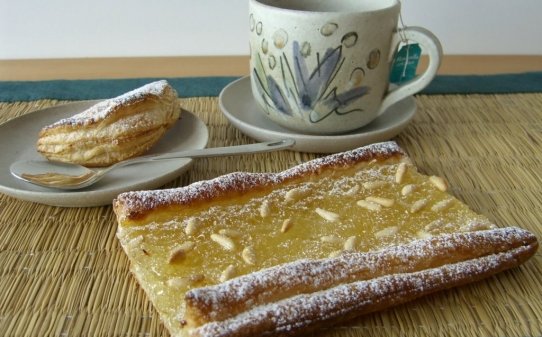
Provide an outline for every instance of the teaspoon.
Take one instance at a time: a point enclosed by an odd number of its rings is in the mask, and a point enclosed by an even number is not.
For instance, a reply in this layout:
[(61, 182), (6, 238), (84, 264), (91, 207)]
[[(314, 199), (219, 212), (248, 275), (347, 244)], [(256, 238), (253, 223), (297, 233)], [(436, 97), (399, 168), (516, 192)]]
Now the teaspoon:
[(295, 144), (295, 140), (285, 139), (283, 140), (235, 146), (198, 149), (161, 154), (142, 156), (119, 162), (106, 168), (90, 169), (81, 165), (67, 163), (42, 160), (19, 161), (15, 162), (10, 166), (10, 170), (13, 176), (27, 182), (44, 187), (66, 190), (72, 190), (79, 189), (90, 186), (98, 181), (106, 174), (114, 169), (134, 164), (167, 159), (186, 158), (214, 157), (267, 152), (290, 148)]

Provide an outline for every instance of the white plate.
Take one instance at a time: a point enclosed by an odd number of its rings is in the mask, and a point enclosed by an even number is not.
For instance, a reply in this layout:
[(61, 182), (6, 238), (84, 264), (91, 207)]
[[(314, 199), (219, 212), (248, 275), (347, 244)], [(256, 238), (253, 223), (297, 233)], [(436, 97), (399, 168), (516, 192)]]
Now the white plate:
[(267, 118), (255, 101), (252, 95), (249, 77), (244, 77), (231, 83), (223, 89), (219, 96), (219, 104), (222, 111), (228, 120), (243, 133), (252, 138), (261, 141), (269, 141), (286, 138), (294, 139), (296, 143), (292, 150), (304, 152), (323, 153), (332, 153), (345, 151), (369, 144), (387, 140), (395, 136), (403, 130), (414, 116), (416, 112), (416, 101), (412, 96), (400, 101), (392, 106), (370, 124), (349, 133), (338, 135), (318, 135), (300, 134), (282, 127)]
[[(13, 177), (8, 169), (11, 163), (18, 160), (35, 159), (43, 158), (36, 150), (36, 143), (39, 131), (44, 126), (66, 117), (76, 114), (97, 103), (99, 101), (83, 101), (45, 109), (33, 112), (7, 122), (0, 126), (0, 192), (21, 199), (55, 206), (78, 207), (87, 207), (111, 204), (112, 200), (120, 193), (131, 190), (148, 189), (156, 188), (174, 179), (187, 170), (194, 160), (188, 159), (176, 159), (145, 163), (120, 168), (113, 171), (96, 184), (80, 190), (72, 191), (63, 191), (39, 187), (19, 180)], [(188, 111), (183, 111), (179, 120), (148, 153), (157, 153), (206, 148), (208, 139), (208, 131), (206, 125), (197, 117)]]

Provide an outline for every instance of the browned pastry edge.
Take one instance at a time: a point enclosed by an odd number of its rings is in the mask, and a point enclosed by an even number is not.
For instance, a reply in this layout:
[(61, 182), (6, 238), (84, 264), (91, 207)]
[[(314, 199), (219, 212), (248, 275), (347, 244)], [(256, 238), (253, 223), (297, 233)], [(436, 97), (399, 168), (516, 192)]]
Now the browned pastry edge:
[(385, 142), (362, 147), (354, 150), (331, 155), (304, 163), (279, 173), (252, 173), (238, 172), (229, 174), (210, 180), (197, 182), (185, 187), (165, 190), (127, 192), (119, 195), (113, 202), (114, 210), (120, 223), (127, 220), (136, 221), (142, 220), (153, 211), (206, 201), (214, 198), (231, 197), (252, 190), (264, 189), (311, 175), (315, 175), (324, 170), (331, 168), (349, 167), (358, 163), (367, 162), (374, 160), (381, 162), (392, 159), (398, 160), (406, 156), (405, 152), (394, 142)]
[[(463, 237), (449, 247), (450, 241), (444, 245), (438, 244), (439, 239), (424, 247), (438, 250), (441, 255), (450, 250), (457, 251), (459, 258), (447, 257), (442, 265), (433, 261), (420, 269), (409, 267), (402, 271), (395, 270), (398, 266), (392, 267), (375, 265), (369, 266), (369, 270), (375, 270), (379, 267), (385, 268), (387, 272), (377, 272), (368, 279), (340, 284), (324, 290), (290, 297), (255, 306), (233, 317), (220, 321), (210, 322), (189, 331), (191, 336), (206, 337), (226, 336), (231, 337), (266, 335), (280, 336), (293, 335), (301, 332), (305, 333), (322, 327), (348, 320), (360, 315), (380, 310), (419, 298), (437, 291), (446, 289), (477, 281), (518, 265), (524, 262), (536, 252), (538, 245), (536, 238), (529, 232), (516, 228), (507, 228), (494, 230), (450, 235)], [(400, 246), (401, 258), (408, 260), (417, 256), (420, 252), (413, 248), (417, 245)], [(495, 237), (488, 240), (483, 240), (484, 251), (487, 255), (480, 256), (476, 243), (480, 236)], [(397, 254), (396, 247), (389, 247), (379, 252), (384, 259)], [(469, 238), (476, 238), (473, 242)]]

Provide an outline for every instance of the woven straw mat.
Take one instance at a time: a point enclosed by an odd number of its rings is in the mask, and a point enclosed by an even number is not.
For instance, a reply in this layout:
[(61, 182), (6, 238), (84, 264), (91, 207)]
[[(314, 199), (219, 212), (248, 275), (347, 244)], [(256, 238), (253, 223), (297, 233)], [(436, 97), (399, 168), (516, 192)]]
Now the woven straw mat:
[[(88, 208), (60, 208), (22, 201), (0, 194), (0, 336), (168, 336), (152, 306), (129, 272), (128, 261), (115, 237), (116, 223), (111, 206)], [(510, 94), (512, 95), (417, 96), (418, 111), (412, 123), (394, 139), (408, 152), (422, 173), (444, 176), (452, 187), (451, 192), (476, 211), (484, 214), (500, 226), (515, 225), (531, 231), (542, 239), (542, 230), (539, 225), (542, 212), (542, 94)], [(542, 259), (539, 251), (532, 259), (520, 267), (479, 282), (426, 297), (386, 311), (364, 316), (350, 323), (320, 331), (317, 335), (346, 337), (399, 336), (542, 336)], [(277, 172), (318, 156), (314, 154), (283, 151), (251, 156), (199, 159), (191, 169), (165, 187), (180, 186), (236, 171)], [(208, 125), (210, 133), (209, 147), (242, 144), (252, 142), (228, 123), (219, 111), (216, 97), (180, 99), (182, 106), (198, 115)], [(0, 103), (0, 123), (28, 112), (67, 102), (41, 100), (30, 102)]]

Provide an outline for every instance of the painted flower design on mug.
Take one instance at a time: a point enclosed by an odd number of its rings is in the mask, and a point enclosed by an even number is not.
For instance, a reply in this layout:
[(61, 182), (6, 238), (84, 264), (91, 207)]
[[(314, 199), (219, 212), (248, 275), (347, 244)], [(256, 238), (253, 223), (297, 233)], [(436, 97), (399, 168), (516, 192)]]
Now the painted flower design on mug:
[[(313, 52), (310, 41), (289, 41), (289, 35), (284, 29), (278, 29), (272, 36), (272, 41), (262, 40), (261, 47), (252, 51), (254, 60), (252, 72), (258, 93), (265, 105), (286, 115), (292, 116), (296, 114), (303, 116), (308, 115), (308, 120), (312, 123), (318, 123), (333, 114), (343, 115), (363, 110), (359, 108), (349, 108), (350, 103), (361, 98), (369, 92), (370, 88), (362, 85), (366, 70), (362, 65), (354, 67), (351, 71), (349, 84), (339, 87), (335, 82), (335, 78), (344, 65), (349, 63), (347, 59), (343, 54), (343, 49), (352, 47), (359, 41), (356, 32), (350, 32), (344, 35), (336, 47), (329, 48), (322, 54)], [(321, 27), (320, 34), (326, 37), (330, 37), (340, 28), (338, 24), (330, 22)], [(262, 33), (262, 22), (256, 22), (251, 15), (251, 30), (260, 37)], [(371, 61), (365, 66), (368, 70), (373, 69), (378, 65), (379, 58), (374, 59), (374, 55), (370, 55)], [(292, 48), (291, 59), (286, 55), (285, 48)], [(278, 67), (279, 77), (269, 75)], [(309, 66), (309, 58), (315, 58), (314, 67)], [(273, 53), (269, 47), (272, 43), (278, 52)]]

